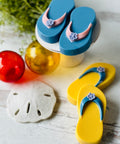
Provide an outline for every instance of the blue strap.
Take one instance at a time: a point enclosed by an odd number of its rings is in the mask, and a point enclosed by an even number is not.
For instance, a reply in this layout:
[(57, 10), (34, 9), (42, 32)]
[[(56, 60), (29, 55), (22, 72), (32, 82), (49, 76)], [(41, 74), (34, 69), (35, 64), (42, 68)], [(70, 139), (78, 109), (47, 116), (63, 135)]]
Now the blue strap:
[[(80, 106), (80, 114), (82, 117), (83, 114), (83, 112), (84, 106), (87, 104), (85, 103), (92, 102), (96, 103), (99, 108), (100, 114), (100, 119), (103, 120), (103, 105), (100, 99), (93, 94), (89, 93), (88, 96), (87, 96), (84, 98), (83, 99)], [(94, 95), (94, 98), (89, 98), (89, 96), (92, 97), (89, 95)]]
[(105, 70), (103, 67), (95, 67), (93, 68), (92, 68), (88, 70), (79, 77), (79, 79), (86, 75), (87, 74), (91, 72), (95, 72), (99, 74), (100, 76), (100, 78), (98, 82), (95, 86), (97, 87), (100, 83), (104, 81), (105, 77), (106, 77)]

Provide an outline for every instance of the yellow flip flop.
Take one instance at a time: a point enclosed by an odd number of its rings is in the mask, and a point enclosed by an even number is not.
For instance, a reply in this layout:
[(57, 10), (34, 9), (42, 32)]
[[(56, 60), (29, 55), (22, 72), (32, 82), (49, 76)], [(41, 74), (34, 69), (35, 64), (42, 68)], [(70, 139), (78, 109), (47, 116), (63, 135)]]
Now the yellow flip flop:
[(111, 84), (114, 79), (116, 70), (115, 70), (114, 66), (110, 65), (112, 64), (102, 63), (95, 63), (89, 66), (83, 71), (82, 75), (69, 86), (67, 92), (67, 97), (69, 101), (70, 102), (75, 105), (77, 104), (77, 96), (81, 87), (86, 84), (90, 84), (96, 86), (101, 89), (101, 90), (105, 88), (109, 85)]
[(82, 87), (79, 93), (77, 101), (77, 108), (79, 115), (79, 120), (76, 129), (76, 137), (78, 141), (81, 144), (98, 144), (100, 141), (102, 137), (103, 133), (103, 118), (105, 114), (106, 108), (106, 100), (105, 96), (102, 91), (98, 88), (91, 85), (86, 85)]

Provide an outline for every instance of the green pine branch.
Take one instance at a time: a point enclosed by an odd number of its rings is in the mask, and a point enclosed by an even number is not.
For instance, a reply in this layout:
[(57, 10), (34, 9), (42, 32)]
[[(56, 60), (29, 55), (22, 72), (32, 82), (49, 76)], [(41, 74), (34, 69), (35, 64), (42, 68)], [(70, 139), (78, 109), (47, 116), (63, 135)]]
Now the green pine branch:
[(37, 20), (40, 16), (45, 10), (48, 6), (51, 0), (0, 0), (0, 25), (5, 24), (11, 24), (17, 26), (18, 30), (19, 30), (23, 32), (34, 32), (35, 25)]

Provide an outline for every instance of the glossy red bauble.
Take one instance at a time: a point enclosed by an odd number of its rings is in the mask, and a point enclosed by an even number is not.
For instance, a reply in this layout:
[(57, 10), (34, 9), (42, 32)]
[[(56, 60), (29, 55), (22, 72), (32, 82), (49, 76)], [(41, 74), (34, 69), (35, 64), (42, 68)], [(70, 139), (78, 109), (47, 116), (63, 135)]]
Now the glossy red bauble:
[(18, 80), (22, 77), (23, 73), (24, 73), (25, 67), (24, 61), (20, 55), (15, 52), (11, 51), (4, 51), (0, 52), (0, 80), (7, 82), (14, 82)]

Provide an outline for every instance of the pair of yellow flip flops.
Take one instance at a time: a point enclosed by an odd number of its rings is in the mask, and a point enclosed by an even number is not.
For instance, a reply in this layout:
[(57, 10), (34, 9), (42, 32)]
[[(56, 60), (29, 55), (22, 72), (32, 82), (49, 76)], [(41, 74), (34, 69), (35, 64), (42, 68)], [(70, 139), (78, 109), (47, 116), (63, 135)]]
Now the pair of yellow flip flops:
[(68, 94), (67, 98), (72, 104), (77, 105), (78, 115), (79, 113), (79, 120), (76, 129), (76, 137), (78, 141), (82, 144), (98, 144), (100, 141), (102, 137), (103, 131), (103, 119), (105, 114), (106, 108), (106, 98), (102, 91), (100, 91), (110, 85), (114, 79), (116, 70), (115, 70), (114, 66), (111, 65), (106, 63), (96, 63), (89, 66), (85, 69), (80, 77), (70, 85), (67, 92)]

